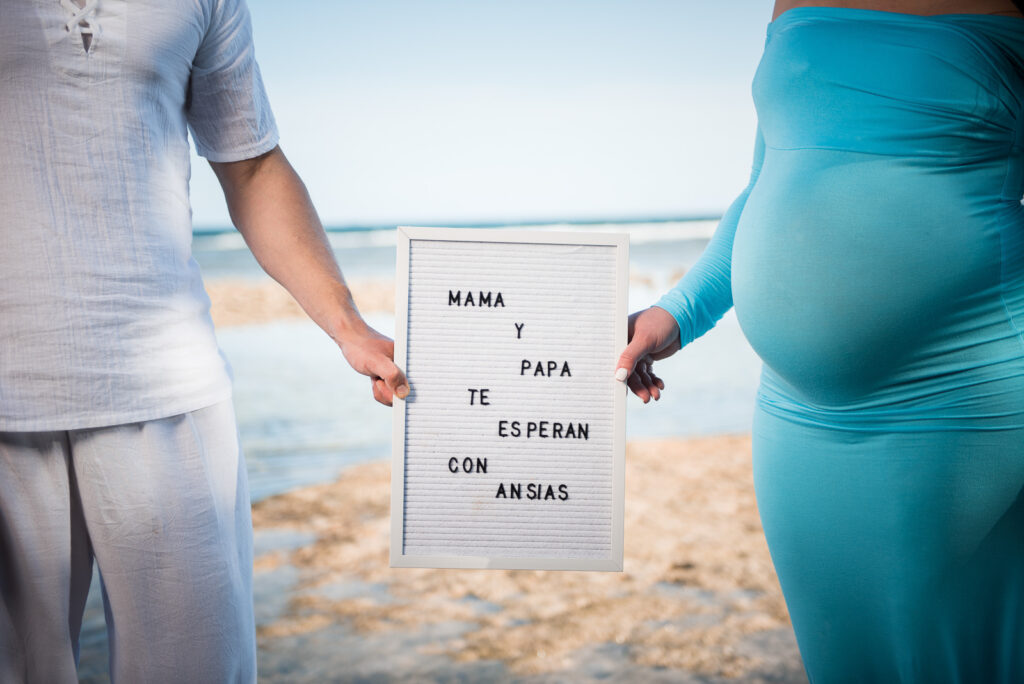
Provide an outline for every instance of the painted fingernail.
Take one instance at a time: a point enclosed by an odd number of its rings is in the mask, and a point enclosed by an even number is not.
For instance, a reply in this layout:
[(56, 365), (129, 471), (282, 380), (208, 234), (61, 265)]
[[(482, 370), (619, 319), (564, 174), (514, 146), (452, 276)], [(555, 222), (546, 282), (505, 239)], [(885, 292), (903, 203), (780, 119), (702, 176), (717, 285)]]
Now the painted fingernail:
[(628, 375), (628, 370), (625, 368), (618, 368), (615, 373), (615, 379), (618, 381), (623, 382), (627, 379)]

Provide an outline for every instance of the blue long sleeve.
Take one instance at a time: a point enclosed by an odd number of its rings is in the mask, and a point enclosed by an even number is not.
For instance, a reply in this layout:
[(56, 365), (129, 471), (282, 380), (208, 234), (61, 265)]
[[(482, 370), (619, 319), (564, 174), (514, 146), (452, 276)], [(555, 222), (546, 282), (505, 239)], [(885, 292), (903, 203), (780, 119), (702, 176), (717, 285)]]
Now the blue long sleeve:
[(754, 156), (750, 181), (742, 193), (736, 198), (722, 217), (712, 238), (696, 264), (680, 280), (675, 287), (659, 299), (655, 305), (668, 311), (679, 324), (680, 343), (684, 346), (711, 329), (715, 324), (733, 305), (731, 282), (731, 259), (734, 233), (748, 196), (758, 177), (764, 155), (764, 141), (759, 127), (756, 135)]

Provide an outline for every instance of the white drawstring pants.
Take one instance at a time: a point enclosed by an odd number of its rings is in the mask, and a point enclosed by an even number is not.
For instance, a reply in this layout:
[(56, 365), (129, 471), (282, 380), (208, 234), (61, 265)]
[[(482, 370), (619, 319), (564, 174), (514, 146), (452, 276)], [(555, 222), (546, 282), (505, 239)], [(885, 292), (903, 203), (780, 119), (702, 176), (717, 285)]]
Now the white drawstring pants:
[(255, 682), (255, 645), (252, 588), (252, 529), (244, 462), (239, 447), (231, 400), (192, 412), (154, 421), (65, 432), (0, 432), (0, 682), (75, 683), (79, 633), (94, 557), (101, 576), (110, 647), (111, 675), (114, 683), (211, 682)]

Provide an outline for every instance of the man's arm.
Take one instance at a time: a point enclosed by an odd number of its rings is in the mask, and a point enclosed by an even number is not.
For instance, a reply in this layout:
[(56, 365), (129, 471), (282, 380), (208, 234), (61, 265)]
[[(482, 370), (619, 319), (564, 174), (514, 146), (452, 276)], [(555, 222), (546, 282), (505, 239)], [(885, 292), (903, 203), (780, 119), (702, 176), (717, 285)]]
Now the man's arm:
[(259, 157), (235, 162), (210, 162), (224, 192), (232, 220), (263, 269), (290, 292), (303, 309), (339, 346), (345, 358), (354, 370), (371, 378), (374, 399), (391, 406), (393, 394), (405, 399), (409, 390), (404, 374), (393, 362), (393, 341), (367, 326), (356, 308), (305, 186), (278, 146)]

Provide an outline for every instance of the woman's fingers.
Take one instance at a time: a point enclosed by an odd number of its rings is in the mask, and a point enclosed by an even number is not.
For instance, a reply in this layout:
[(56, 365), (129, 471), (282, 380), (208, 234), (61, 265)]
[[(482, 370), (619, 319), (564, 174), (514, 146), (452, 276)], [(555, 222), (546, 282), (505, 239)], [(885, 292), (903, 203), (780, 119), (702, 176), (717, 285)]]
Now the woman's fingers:
[(648, 347), (648, 342), (646, 338), (635, 334), (633, 338), (623, 351), (618, 361), (615, 376), (618, 381), (625, 381), (631, 377), (638, 362), (651, 351)]
[(650, 373), (650, 365), (645, 359), (637, 364), (635, 373), (639, 376), (641, 382), (654, 400), (660, 400), (660, 389)]
[(650, 370), (654, 360), (666, 358), (679, 350), (679, 327), (672, 315), (663, 309), (655, 306), (630, 315), (628, 322), (628, 330), (629, 342), (621, 354), (616, 366), (615, 375), (617, 380), (625, 382), (634, 393), (646, 402), (651, 398), (660, 399), (660, 393), (664, 388), (664, 382)]
[(637, 373), (633, 372), (626, 381), (627, 385), (632, 392), (646, 404), (652, 396), (646, 386), (644, 386)]
[(651, 344), (644, 336), (635, 335), (620, 357), (616, 372), (616, 379), (626, 382), (629, 389), (646, 404), (652, 399), (658, 400), (665, 383), (652, 372)]
[(654, 360), (649, 357), (646, 359), (646, 371), (650, 379), (650, 386), (656, 387), (659, 391), (663, 391), (665, 387), (664, 381), (654, 372), (653, 368)]

